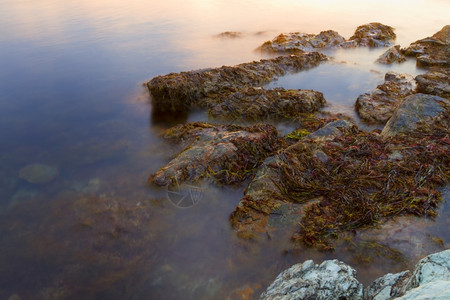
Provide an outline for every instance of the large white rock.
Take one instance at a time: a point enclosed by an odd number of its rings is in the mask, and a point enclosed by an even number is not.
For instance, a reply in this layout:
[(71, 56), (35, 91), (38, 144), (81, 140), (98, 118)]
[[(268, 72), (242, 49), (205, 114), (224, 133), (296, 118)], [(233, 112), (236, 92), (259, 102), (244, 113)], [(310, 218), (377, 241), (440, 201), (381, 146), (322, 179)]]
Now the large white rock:
[(350, 300), (355, 299), (362, 299), (363, 295), (363, 286), (356, 278), (356, 271), (352, 268), (344, 263), (337, 260), (328, 260), (319, 265), (314, 264), (313, 260), (309, 260), (301, 264), (297, 264), (279, 274), (275, 280), (261, 296), (260, 299), (269, 299), (273, 300), (290, 299), (315, 299), (320, 300), (345, 299)]

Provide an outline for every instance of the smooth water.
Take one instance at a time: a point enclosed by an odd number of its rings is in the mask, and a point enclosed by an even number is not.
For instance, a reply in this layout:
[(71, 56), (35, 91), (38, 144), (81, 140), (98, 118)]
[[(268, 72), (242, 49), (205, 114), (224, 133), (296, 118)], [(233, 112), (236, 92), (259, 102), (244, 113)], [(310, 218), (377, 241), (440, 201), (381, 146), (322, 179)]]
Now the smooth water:
[[(323, 259), (337, 258), (352, 264), (357, 269), (359, 278), (366, 283), (387, 272), (395, 272), (411, 266), (419, 257), (450, 246), (448, 202), (443, 203), (437, 220), (403, 219), (387, 224), (383, 230), (361, 233), (354, 244), (339, 240), (336, 252), (325, 253), (289, 243), (290, 232), (278, 233), (271, 239), (254, 242), (239, 240), (229, 226), (228, 217), (241, 198), (244, 186), (235, 188), (203, 186), (198, 204), (187, 208), (176, 207), (167, 199), (167, 191), (146, 186), (147, 177), (170, 160), (177, 152), (159, 138), (161, 130), (178, 123), (207, 119), (203, 111), (183, 116), (162, 116), (152, 114), (148, 94), (142, 84), (154, 76), (187, 70), (236, 64), (264, 58), (253, 49), (282, 32), (298, 31), (312, 33), (333, 28), (348, 39), (358, 25), (376, 21), (395, 27), (399, 44), (406, 46), (418, 39), (430, 36), (450, 21), (450, 3), (446, 1), (272, 1), (134, 0), (128, 1), (76, 0), (57, 1), (1, 0), (0, 5), (0, 184), (0, 299), (27, 299), (241, 299), (256, 298), (281, 270), (310, 258), (319, 264)], [(351, 49), (326, 52), (335, 59), (314, 69), (278, 79), (269, 86), (316, 89), (324, 93), (329, 105), (326, 110), (354, 115), (353, 106), (356, 97), (380, 84), (387, 70), (417, 74), (424, 73), (411, 60), (399, 66), (380, 66), (372, 63), (385, 49)], [(18, 176), (22, 168), (35, 162), (57, 168), (59, 175), (47, 184), (32, 184)], [(242, 36), (234, 39), (218, 38), (218, 34), (225, 31), (240, 31)], [(383, 247), (367, 247), (368, 243), (380, 241)], [(291, 127), (279, 124), (280, 131), (286, 132)]]

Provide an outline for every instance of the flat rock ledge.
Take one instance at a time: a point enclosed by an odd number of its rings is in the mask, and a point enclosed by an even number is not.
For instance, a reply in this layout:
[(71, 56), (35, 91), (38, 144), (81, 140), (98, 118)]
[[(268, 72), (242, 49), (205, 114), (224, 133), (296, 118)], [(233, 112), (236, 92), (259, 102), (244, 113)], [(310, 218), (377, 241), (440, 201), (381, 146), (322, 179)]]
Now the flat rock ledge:
[(394, 111), (405, 97), (410, 95), (416, 92), (417, 85), (415, 80), (410, 74), (400, 74), (393, 72), (388, 72), (385, 76), (385, 80), (383, 84), (378, 85), (374, 91), (360, 95), (357, 99), (355, 105), (355, 109), (363, 121), (374, 124), (385, 124), (391, 117)]
[(152, 97), (153, 108), (155, 111), (184, 112), (194, 107), (208, 108), (220, 103), (223, 95), (236, 92), (245, 87), (258, 87), (267, 84), (276, 78), (287, 74), (301, 71), (318, 65), (327, 59), (326, 55), (316, 52), (287, 56), (281, 56), (276, 58), (241, 64), (233, 67), (225, 66), (218, 68), (208, 69), (170, 74), (153, 78), (147, 85)]
[(412, 272), (406, 271), (395, 274), (390, 273), (377, 279), (363, 291), (363, 286), (356, 278), (356, 271), (344, 263), (337, 260), (327, 260), (318, 265), (309, 260), (301, 264), (297, 264), (279, 274), (275, 280), (260, 297), (261, 300), (314, 299), (346, 299), (377, 300), (400, 299), (404, 300), (421, 299), (430, 299), (441, 300), (450, 299), (450, 249), (427, 256), (419, 261)]

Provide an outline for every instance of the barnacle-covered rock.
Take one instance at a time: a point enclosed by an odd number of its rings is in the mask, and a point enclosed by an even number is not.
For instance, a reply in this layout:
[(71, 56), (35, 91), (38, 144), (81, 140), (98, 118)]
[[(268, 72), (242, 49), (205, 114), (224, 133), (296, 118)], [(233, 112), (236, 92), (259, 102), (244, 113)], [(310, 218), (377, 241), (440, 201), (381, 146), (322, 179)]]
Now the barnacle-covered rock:
[(323, 31), (316, 35), (298, 32), (279, 35), (271, 41), (267, 41), (256, 50), (272, 53), (299, 53), (318, 50), (319, 49), (326, 49), (340, 46), (345, 40), (344, 38), (335, 31), (331, 30)]
[(405, 61), (406, 61), (406, 57), (401, 53), (400, 49), (400, 45), (395, 45), (397, 46), (392, 47), (389, 49), (379, 57), (376, 61), (377, 63), (384, 64), (401, 63)]
[(413, 43), (407, 48), (404, 51), (405, 55), (410, 56), (415, 56), (417, 59), (417, 64), (421, 66), (431, 66), (450, 67), (450, 25), (445, 25), (439, 32), (435, 33), (432, 37), (428, 37), (417, 41)]
[(366, 24), (357, 27), (353, 36), (348, 40), (356, 42), (357, 46), (380, 47), (388, 47), (392, 45), (391, 41), (395, 40), (396, 36), (394, 32), (394, 28), (380, 23), (375, 22), (373, 23)]
[(388, 72), (385, 76), (385, 82), (377, 86), (375, 90), (369, 93), (364, 93), (358, 97), (355, 104), (355, 108), (362, 120), (371, 123), (376, 123), (383, 124), (387, 122), (403, 98), (414, 93), (416, 89), (416, 83), (413, 77), (407, 74), (400, 74), (393, 72)]
[(255, 168), (267, 157), (273, 154), (279, 146), (278, 131), (271, 125), (258, 124), (248, 127), (229, 125), (215, 125), (199, 122), (176, 126), (168, 130), (165, 136), (174, 141), (184, 141), (187, 146), (166, 166), (150, 176), (148, 181), (159, 186), (167, 186), (184, 183), (193, 183), (205, 177), (211, 177), (220, 183), (227, 184), (239, 183), (250, 176)]
[(235, 92), (244, 87), (253, 86), (260, 86), (268, 83), (274, 79), (289, 73), (296, 72), (316, 66), (327, 59), (325, 55), (316, 52), (287, 56), (281, 56), (276, 58), (263, 60), (256, 62), (244, 63), (233, 67), (225, 66), (218, 68), (208, 69), (170, 74), (153, 78), (147, 85), (152, 97), (153, 109), (159, 111), (186, 111), (193, 107), (209, 107), (220, 102), (220, 96), (226, 93)]
[(210, 109), (209, 113), (213, 118), (250, 120), (261, 120), (274, 119), (293, 118), (302, 113), (311, 113), (317, 111), (325, 105), (325, 100), (322, 93), (311, 90), (287, 90), (280, 88), (269, 90), (262, 88), (253, 88), (244, 88), (234, 93), (230, 93), (222, 98), (221, 102)]
[(450, 97), (450, 69), (446, 69), (448, 70), (430, 71), (422, 75), (416, 76), (417, 87), (417, 91), (420, 93), (429, 94), (438, 96), (449, 99)]

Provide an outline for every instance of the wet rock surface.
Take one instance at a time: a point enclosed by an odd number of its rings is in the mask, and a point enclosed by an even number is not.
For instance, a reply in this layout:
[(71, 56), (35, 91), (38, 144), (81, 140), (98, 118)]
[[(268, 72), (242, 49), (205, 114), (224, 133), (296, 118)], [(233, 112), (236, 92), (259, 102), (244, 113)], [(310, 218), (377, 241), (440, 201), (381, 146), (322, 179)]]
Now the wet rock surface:
[[(157, 111), (186, 111), (193, 107), (209, 107), (220, 102), (221, 95), (232, 92), (236, 92), (243, 87), (260, 86), (268, 83), (276, 78), (292, 72), (296, 72), (316, 66), (327, 59), (325, 55), (315, 52), (296, 55), (277, 57), (277, 58), (242, 64), (232, 67), (224, 66), (220, 68), (201, 70), (170, 74), (153, 78), (147, 85), (152, 97), (153, 109)], [(215, 103), (213, 99), (217, 100)]]
[(59, 175), (58, 169), (52, 166), (41, 164), (35, 163), (37, 164), (31, 164), (24, 167), (19, 171), (19, 177), (31, 183), (36, 184), (45, 184), (50, 182)]
[(377, 279), (363, 291), (363, 286), (356, 278), (356, 271), (346, 264), (337, 260), (327, 260), (316, 266), (312, 260), (295, 265), (279, 274), (275, 280), (260, 297), (260, 299), (357, 299), (369, 300), (409, 299), (450, 299), (450, 250), (446, 250), (425, 257), (417, 263), (413, 271), (405, 271), (394, 274), (389, 273)]
[(377, 63), (384, 64), (401, 63), (405, 61), (406, 61), (406, 57), (401, 53), (400, 49), (400, 45), (397, 45), (389, 49), (379, 57), (376, 61)]
[(164, 167), (149, 177), (148, 181), (159, 186), (167, 186), (186, 182), (193, 183), (203, 178), (210, 177), (220, 183), (232, 184), (241, 182), (250, 176), (255, 168), (267, 157), (273, 154), (279, 147), (278, 131), (272, 126), (263, 124), (246, 127), (231, 125), (214, 125), (206, 123), (189, 123), (168, 130), (166, 137), (175, 141), (185, 142), (188, 146), (181, 151), (177, 156)]
[(272, 53), (299, 53), (313, 51), (320, 49), (326, 49), (338, 47), (346, 40), (335, 31), (331, 30), (326, 31), (323, 31), (316, 35), (298, 32), (286, 34), (280, 34), (271, 41), (267, 41), (256, 50)]
[(344, 263), (337, 260), (328, 260), (319, 265), (314, 264), (313, 260), (309, 260), (301, 264), (297, 264), (279, 274), (275, 280), (260, 297), (260, 299), (315, 299), (319, 300), (332, 299), (346, 299), (351, 300), (362, 299), (363, 293), (363, 286), (356, 278), (356, 271), (352, 268)]
[(396, 36), (394, 32), (394, 28), (380, 23), (375, 22), (373, 23), (366, 24), (357, 27), (353, 36), (348, 40), (356, 42), (357, 46), (380, 47), (388, 47), (392, 45), (391, 41), (395, 40)]
[(450, 127), (450, 121), (448, 117), (450, 112), (450, 100), (436, 96), (424, 94), (414, 94), (405, 98), (396, 110), (391, 118), (387, 123), (381, 133), (382, 137), (390, 137), (402, 134), (414, 134), (417, 130), (418, 126), (422, 125), (422, 129), (425, 130), (436, 128), (442, 128), (444, 133)]
[(417, 85), (416, 82), (412, 76), (408, 74), (400, 74), (393, 72), (388, 72), (385, 76), (385, 82), (377, 86), (377, 87), (374, 91), (360, 95), (357, 99), (355, 105), (355, 109), (363, 121), (370, 123), (375, 123), (384, 124), (389, 120), (395, 110), (401, 102), (403, 98), (412, 94), (415, 93)]
[(287, 119), (296, 117), (301, 113), (311, 113), (317, 111), (325, 105), (325, 100), (322, 93), (311, 90), (286, 90), (282, 88), (277, 88), (272, 90), (268, 90), (261, 88), (245, 88), (237, 92), (232, 93), (223, 97), (220, 103), (209, 109), (209, 115), (215, 118), (225, 119), (254, 120)]
[(404, 51), (405, 55), (410, 56), (414, 56), (417, 60), (417, 64), (421, 66), (426, 66), (450, 67), (450, 25), (445, 25), (439, 32), (435, 33), (432, 37), (428, 37), (417, 41), (413, 43), (407, 48)]
[(450, 97), (450, 69), (446, 69), (448, 70), (430, 71), (425, 74), (416, 76), (417, 87), (417, 91), (420, 93), (429, 94), (438, 96), (449, 99)]

